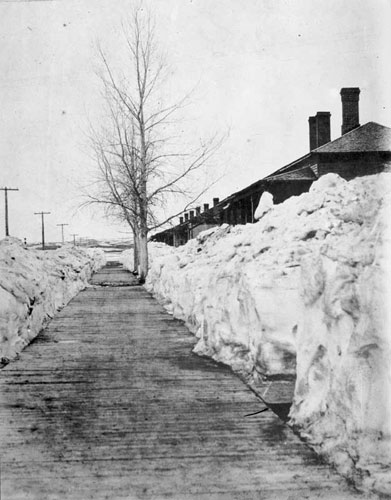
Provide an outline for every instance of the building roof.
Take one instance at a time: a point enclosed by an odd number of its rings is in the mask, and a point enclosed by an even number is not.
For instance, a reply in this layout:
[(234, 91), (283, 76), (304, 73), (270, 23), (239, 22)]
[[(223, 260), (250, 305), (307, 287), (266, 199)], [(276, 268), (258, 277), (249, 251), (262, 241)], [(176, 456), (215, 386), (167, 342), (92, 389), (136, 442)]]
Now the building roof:
[(290, 172), (296, 171), (304, 167), (308, 168), (308, 162), (311, 158), (311, 153), (313, 152), (310, 152), (305, 155), (284, 166), (265, 177), (263, 180), (267, 181), (289, 171)]
[[(300, 181), (317, 180), (316, 176), (309, 166), (305, 166), (289, 172), (285, 172), (286, 167), (275, 172), (230, 195), (219, 202), (217, 206), (222, 207), (228, 202), (238, 198), (246, 196), (250, 193), (266, 189), (269, 182), (276, 181)], [(292, 163), (288, 166), (294, 165)]]
[[(230, 195), (221, 201), (207, 212), (199, 215), (193, 220), (186, 221), (175, 228), (185, 228), (190, 223), (199, 223), (199, 224), (217, 219), (221, 211), (229, 207), (231, 203), (247, 196), (253, 192), (267, 190), (269, 186), (275, 182), (285, 182), (296, 183), (312, 181), (318, 179), (317, 169), (317, 165), (321, 159), (322, 154), (372, 153), (391, 153), (391, 128), (379, 124), (375, 122), (369, 122), (356, 128), (336, 139), (327, 143), (320, 147), (311, 151), (306, 154), (265, 177), (242, 189)], [(172, 233), (172, 228), (157, 234)]]
[[(297, 172), (302, 169), (306, 172), (308, 180), (311, 178), (311, 174), (307, 168), (314, 153), (342, 153), (365, 152), (391, 152), (391, 128), (379, 124), (375, 122), (369, 122), (320, 147), (295, 160), (287, 165), (268, 175), (262, 180), (277, 180), (277, 178), (284, 180), (282, 176), (286, 177), (288, 172)], [(307, 178), (301, 174), (301, 180)]]
[(379, 124), (375, 122), (369, 122), (322, 146), (314, 150), (315, 153), (342, 153), (365, 152), (372, 152), (391, 151), (391, 128)]
[(315, 180), (318, 178), (313, 171), (309, 166), (304, 166), (306, 167), (301, 167), (296, 170), (288, 171), (278, 171), (272, 174), (265, 178), (266, 181), (298, 181), (311, 180)]

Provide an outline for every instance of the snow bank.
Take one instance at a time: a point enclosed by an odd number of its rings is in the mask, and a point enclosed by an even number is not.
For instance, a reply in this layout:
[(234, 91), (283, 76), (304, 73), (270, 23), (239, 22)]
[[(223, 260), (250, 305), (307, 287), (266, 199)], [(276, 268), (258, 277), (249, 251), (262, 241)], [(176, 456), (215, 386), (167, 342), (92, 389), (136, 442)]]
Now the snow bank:
[[(152, 264), (146, 286), (165, 303), (167, 308), (176, 317), (184, 320), (199, 339), (195, 351), (230, 365), (236, 370), (248, 375), (256, 371), (268, 375), (295, 374), (295, 351), (292, 332), (297, 328), (298, 295), (295, 283), (298, 270), (293, 266), (283, 272), (271, 266), (260, 268), (259, 262), (268, 250), (269, 242), (255, 241), (252, 225), (232, 227), (225, 225), (208, 231), (175, 252), (153, 245), (150, 252)], [(281, 301), (285, 301), (285, 315), (273, 314)]]
[(390, 396), (391, 391), (390, 346), (385, 288), (391, 277), (386, 257), (390, 245), (385, 235), (386, 222), (383, 214), (390, 208), (390, 176), (386, 174), (358, 178), (348, 182), (334, 174), (327, 174), (312, 185), (310, 192), (275, 206), (267, 198), (258, 212), (260, 219), (256, 224), (231, 227), (226, 225), (206, 231), (184, 246), (176, 249), (160, 244), (150, 244), (151, 266), (146, 285), (177, 318), (183, 319), (199, 339), (195, 351), (227, 364), (253, 380), (260, 376), (297, 376), (294, 403), (291, 412), (291, 423), (310, 444), (359, 484), (382, 491), (389, 489), (385, 473), (391, 463)]
[(131, 249), (123, 251), (123, 252), (119, 254), (117, 260), (121, 263), (122, 263), (125, 268), (132, 272), (134, 271), (134, 252), (132, 247)]
[(0, 241), (0, 358), (13, 359), (38, 333), (49, 319), (74, 296), (87, 285), (87, 281), (93, 272), (104, 264), (104, 256), (101, 250), (75, 248), (66, 246), (54, 251), (43, 251), (24, 248), (21, 242), (14, 238), (7, 238)]
[[(335, 464), (340, 471), (364, 489), (371, 489), (386, 495), (391, 495), (391, 334), (390, 330), (391, 240), (390, 235), (391, 193), (389, 177), (385, 174), (376, 178), (367, 178), (348, 185), (346, 201), (339, 209), (339, 216), (344, 220), (343, 231), (336, 240), (324, 245), (319, 252), (303, 258), (301, 264), (301, 278), (304, 313), (297, 337), (297, 379), (294, 402), (291, 412), (291, 424), (324, 456)], [(356, 187), (361, 187), (356, 200), (354, 192)]]

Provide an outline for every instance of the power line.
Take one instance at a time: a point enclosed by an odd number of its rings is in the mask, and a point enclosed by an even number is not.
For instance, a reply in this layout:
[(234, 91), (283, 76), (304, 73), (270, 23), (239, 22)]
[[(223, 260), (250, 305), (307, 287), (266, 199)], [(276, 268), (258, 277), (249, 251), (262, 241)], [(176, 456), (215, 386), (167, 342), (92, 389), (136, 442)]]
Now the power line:
[(48, 215), (52, 213), (48, 212), (45, 212), (41, 211), (43, 212), (34, 213), (34, 215), (41, 215), (41, 219), (42, 235), (42, 250), (46, 249), (45, 248), (45, 238), (44, 221), (44, 215)]
[(60, 223), (62, 224), (57, 224), (57, 226), (61, 226), (62, 240), (62, 244), (64, 244), (64, 226), (68, 226), (70, 224), (64, 223)]
[(70, 235), (73, 236), (73, 245), (76, 246), (76, 236), (78, 235), (77, 233), (74, 233)]
[(3, 190), (5, 195), (5, 235), (6, 237), (9, 236), (9, 230), (8, 211), (8, 191), (17, 191), (20, 189), (16, 188), (14, 188), (2, 187), (4, 188), (0, 188), (0, 190)]

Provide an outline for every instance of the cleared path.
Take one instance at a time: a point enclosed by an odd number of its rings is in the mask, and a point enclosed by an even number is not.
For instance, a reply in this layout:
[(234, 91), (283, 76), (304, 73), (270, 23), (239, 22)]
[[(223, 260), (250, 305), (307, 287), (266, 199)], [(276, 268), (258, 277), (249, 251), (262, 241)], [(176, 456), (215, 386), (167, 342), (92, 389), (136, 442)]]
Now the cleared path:
[[(74, 500), (101, 499), (235, 499), (280, 500), (365, 498), (347, 488), (344, 481), (314, 456), (270, 410), (253, 417), (244, 416), (264, 407), (258, 398), (228, 369), (190, 353), (195, 340), (182, 323), (174, 319), (140, 286), (135, 286), (133, 275), (111, 265), (95, 275), (92, 287), (82, 292), (66, 306), (19, 358), (0, 372), (1, 462), (1, 500), (22, 499), (70, 499)], [(121, 286), (107, 286), (110, 282)]]

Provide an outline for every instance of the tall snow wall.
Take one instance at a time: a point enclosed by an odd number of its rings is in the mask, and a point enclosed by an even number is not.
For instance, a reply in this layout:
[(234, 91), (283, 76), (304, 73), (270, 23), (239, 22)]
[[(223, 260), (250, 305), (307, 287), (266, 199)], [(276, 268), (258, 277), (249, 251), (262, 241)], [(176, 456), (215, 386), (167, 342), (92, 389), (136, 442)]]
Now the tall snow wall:
[[(361, 179), (348, 184), (348, 199), (352, 201), (351, 205), (340, 209), (339, 216), (344, 219), (343, 230), (335, 241), (325, 245), (318, 252), (304, 257), (301, 262), (301, 289), (304, 311), (297, 337), (297, 379), (290, 423), (319, 452), (362, 489), (371, 490), (391, 498), (391, 333), (390, 329), (391, 241), (390, 236), (391, 196), (389, 173), (377, 177)], [(356, 198), (354, 189), (361, 186)]]
[(63, 247), (54, 251), (42, 251), (25, 248), (20, 241), (14, 238), (6, 238), (0, 241), (0, 358), (4, 360), (14, 358), (39, 332), (50, 318), (82, 289), (87, 286), (87, 282), (93, 272), (104, 264), (105, 258), (103, 252), (99, 250), (88, 250), (72, 247)]
[(391, 390), (389, 313), (387, 308), (390, 248), (387, 215), (390, 208), (390, 175), (385, 173), (346, 181), (334, 174), (324, 176), (312, 185), (310, 192), (275, 206), (267, 202), (257, 211), (261, 218), (257, 224), (231, 227), (226, 225), (202, 233), (183, 247), (174, 248), (159, 244), (150, 244), (151, 266), (146, 285), (176, 318), (182, 318), (199, 339), (194, 351), (225, 363), (251, 379), (267, 376), (297, 376), (290, 423), (306, 441), (360, 487), (386, 493), (391, 491), (388, 475), (391, 462), (390, 396)]

